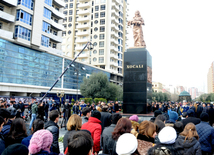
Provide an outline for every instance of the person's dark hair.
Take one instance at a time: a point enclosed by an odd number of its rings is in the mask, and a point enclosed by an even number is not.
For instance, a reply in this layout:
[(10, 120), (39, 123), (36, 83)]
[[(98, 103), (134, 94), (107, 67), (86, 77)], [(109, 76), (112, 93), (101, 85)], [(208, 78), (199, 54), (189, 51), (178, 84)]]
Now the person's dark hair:
[(24, 155), (28, 155), (29, 152), (27, 147), (24, 145), (19, 143), (15, 143), (15, 144), (10, 145), (3, 151), (1, 155), (15, 155), (13, 154), (21, 155), (19, 154)]
[[(164, 122), (160, 120), (155, 120), (154, 124), (157, 126), (157, 131), (156, 129), (157, 135), (165, 126)], [(160, 115), (159, 114), (159, 116), (160, 116)]]
[(131, 131), (131, 129), (132, 125), (130, 120), (126, 118), (121, 118), (117, 123), (116, 127), (115, 127), (113, 132), (112, 133), (112, 137), (115, 141), (116, 140), (123, 134), (126, 133), (130, 133)]
[(11, 126), (10, 131), (8, 135), (12, 138), (14, 139), (21, 136), (26, 136), (27, 138), (26, 126), (24, 120), (21, 118), (15, 118), (17, 119), (13, 120)]
[(88, 112), (89, 113), (91, 110), (91, 108), (87, 107), (84, 107), (82, 111), (83, 115), (86, 116)]
[(186, 118), (187, 114), (187, 112), (183, 112), (182, 116), (185, 118)]
[(3, 125), (1, 124), (5, 122), (3, 117), (0, 116), (0, 125)]
[(174, 125), (174, 129), (175, 129), (177, 133), (181, 133), (183, 130), (183, 123), (181, 121), (177, 121)]
[(95, 110), (91, 113), (91, 117), (94, 117), (100, 120), (101, 116), (101, 113), (99, 111)]
[(158, 117), (157, 116), (162, 114), (163, 113), (159, 110), (155, 110), (154, 113), (154, 117)]
[(49, 117), (51, 121), (55, 121), (58, 116), (59, 118), (59, 114), (58, 110), (52, 110), (49, 115)]
[(6, 117), (6, 119), (10, 118), (10, 112), (8, 110), (4, 109), (0, 109), (0, 116), (1, 116), (5, 119)]
[(44, 121), (40, 119), (36, 119), (33, 123), (32, 128), (33, 126), (33, 133), (35, 133), (35, 132), (44, 128)]
[(84, 131), (80, 131), (76, 133), (73, 137), (71, 141), (69, 142), (68, 147), (68, 151), (66, 155), (87, 155), (92, 148), (93, 146), (93, 140), (91, 136), (91, 135)]
[(200, 117), (201, 121), (208, 122), (209, 120), (209, 116), (206, 112), (202, 112), (204, 113), (201, 113)]
[(165, 116), (161, 114), (162, 115), (158, 115), (155, 120), (155, 121), (159, 120), (163, 122), (166, 121), (166, 117)]
[(114, 113), (114, 115), (113, 113), (111, 117), (112, 123), (113, 124), (117, 124), (118, 120), (123, 117), (122, 116), (122, 115), (118, 113)]
[(102, 112), (107, 112), (108, 108), (108, 106), (103, 106), (102, 108)]

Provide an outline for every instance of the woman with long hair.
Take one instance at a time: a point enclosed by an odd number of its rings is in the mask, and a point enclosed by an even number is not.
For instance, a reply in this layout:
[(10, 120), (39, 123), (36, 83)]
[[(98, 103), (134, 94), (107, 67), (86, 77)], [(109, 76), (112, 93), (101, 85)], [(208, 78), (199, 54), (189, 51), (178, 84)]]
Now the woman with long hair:
[(117, 155), (116, 150), (116, 143), (118, 139), (122, 134), (126, 133), (130, 133), (131, 131), (132, 124), (130, 120), (127, 118), (121, 118), (117, 123), (115, 129), (114, 127), (114, 132), (113, 130), (112, 135), (109, 135), (106, 140), (107, 141), (103, 147), (103, 153), (106, 154)]
[(195, 125), (192, 123), (188, 123), (185, 127), (183, 131), (184, 132), (181, 132), (175, 143), (175, 149), (177, 149), (180, 153), (178, 154), (187, 155), (201, 155), (201, 147), (199, 141), (198, 142), (199, 137), (197, 132), (196, 129)]
[(21, 143), (22, 140), (26, 137), (27, 137), (27, 135), (25, 123), (23, 119), (21, 118), (17, 118), (14, 120), (13, 121), (11, 125), (10, 132), (9, 132), (7, 137), (5, 139), (5, 143), (6, 147), (13, 144), (17, 143)]

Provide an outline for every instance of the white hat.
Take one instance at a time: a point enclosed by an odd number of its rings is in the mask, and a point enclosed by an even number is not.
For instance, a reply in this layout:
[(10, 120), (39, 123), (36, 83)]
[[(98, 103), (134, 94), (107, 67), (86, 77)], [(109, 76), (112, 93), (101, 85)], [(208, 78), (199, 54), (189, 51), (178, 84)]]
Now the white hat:
[(129, 133), (125, 133), (121, 135), (118, 140), (116, 146), (116, 151), (118, 155), (129, 155), (135, 152), (136, 148), (137, 150), (138, 143), (136, 138), (133, 134)]
[(173, 144), (175, 141), (177, 137), (177, 135), (175, 129), (172, 127), (167, 126), (165, 127), (159, 132), (158, 137), (161, 143), (164, 144)]

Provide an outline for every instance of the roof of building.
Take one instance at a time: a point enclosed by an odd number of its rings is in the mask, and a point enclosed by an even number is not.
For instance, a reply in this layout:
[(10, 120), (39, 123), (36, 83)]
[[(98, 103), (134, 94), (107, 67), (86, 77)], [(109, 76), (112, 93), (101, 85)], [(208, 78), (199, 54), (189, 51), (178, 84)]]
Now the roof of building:
[(179, 96), (192, 96), (186, 91), (182, 91), (184, 92), (181, 92)]

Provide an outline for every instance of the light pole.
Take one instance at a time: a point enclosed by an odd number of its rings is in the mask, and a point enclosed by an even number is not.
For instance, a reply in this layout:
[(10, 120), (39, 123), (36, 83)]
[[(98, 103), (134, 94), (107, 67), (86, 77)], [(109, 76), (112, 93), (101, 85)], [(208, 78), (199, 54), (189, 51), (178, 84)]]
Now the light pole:
[(57, 93), (57, 97), (61, 98), (60, 99), (60, 106), (61, 104), (61, 99), (64, 95), (64, 91), (59, 92), (58, 90)]

